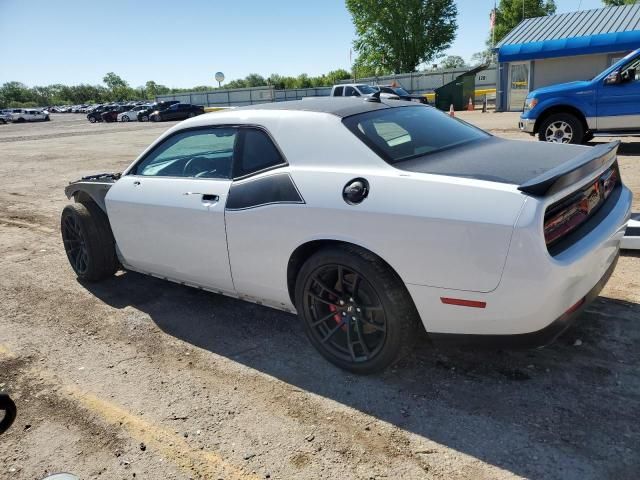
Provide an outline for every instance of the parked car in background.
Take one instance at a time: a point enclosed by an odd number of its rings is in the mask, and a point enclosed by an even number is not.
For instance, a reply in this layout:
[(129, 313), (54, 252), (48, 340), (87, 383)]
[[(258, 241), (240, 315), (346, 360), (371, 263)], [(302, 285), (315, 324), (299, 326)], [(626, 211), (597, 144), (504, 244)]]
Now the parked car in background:
[(595, 136), (619, 136), (640, 134), (640, 49), (634, 51), (589, 81), (577, 81), (549, 86), (533, 90), (527, 96), (519, 123), (519, 129), (532, 135), (537, 134), (540, 141), (578, 144), (590, 141)]
[(154, 111), (149, 117), (149, 121), (157, 121), (180, 120), (197, 116), (204, 113), (204, 107), (190, 104), (176, 103), (164, 109)]
[(103, 112), (101, 115), (102, 121), (109, 123), (112, 122), (116, 122), (119, 114), (129, 109), (129, 106), (120, 105), (116, 105), (112, 108)]
[(124, 122), (134, 121), (138, 121), (138, 113), (149, 108), (151, 105), (136, 105), (138, 106), (129, 107), (129, 109), (122, 112), (117, 115), (117, 120)]
[(401, 100), (409, 101), (413, 101), (419, 103), (428, 104), (428, 101), (426, 97), (422, 95), (413, 95), (408, 92), (404, 89), (402, 87), (390, 85), (379, 85), (375, 87), (384, 94), (388, 94), (397, 96)]
[[(370, 96), (377, 92), (378, 88), (365, 84), (340, 84), (332, 87), (330, 96), (335, 97), (351, 97)], [(392, 93), (381, 93), (380, 97), (388, 99), (399, 99), (399, 97)]]
[(12, 119), (12, 117), (10, 113), (2, 111), (0, 111), (0, 124), (4, 124), (9, 123)]
[(11, 121), (15, 123), (31, 122), (38, 121), (49, 121), (50, 119), (48, 111), (44, 111), (35, 109), (11, 109)]
[(149, 121), (149, 115), (155, 111), (165, 109), (168, 107), (179, 102), (175, 100), (166, 101), (158, 102), (152, 104), (146, 109), (139, 111), (137, 115), (139, 121), (144, 122)]
[(107, 104), (105, 105), (100, 105), (90, 111), (87, 115), (87, 119), (92, 123), (99, 122), (103, 122), (102, 114), (110, 111), (118, 107), (118, 105), (112, 104)]

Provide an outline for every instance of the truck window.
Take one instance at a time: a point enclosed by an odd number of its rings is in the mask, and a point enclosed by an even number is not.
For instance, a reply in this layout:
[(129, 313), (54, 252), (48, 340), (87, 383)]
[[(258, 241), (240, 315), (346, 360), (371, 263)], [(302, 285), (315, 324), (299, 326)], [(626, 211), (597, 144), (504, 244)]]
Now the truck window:
[(350, 86), (347, 86), (345, 89), (344, 96), (360, 96), (360, 95), (356, 89)]
[(343, 94), (344, 87), (340, 86), (339, 87), (335, 87), (334, 92), (334, 96), (342, 96)]

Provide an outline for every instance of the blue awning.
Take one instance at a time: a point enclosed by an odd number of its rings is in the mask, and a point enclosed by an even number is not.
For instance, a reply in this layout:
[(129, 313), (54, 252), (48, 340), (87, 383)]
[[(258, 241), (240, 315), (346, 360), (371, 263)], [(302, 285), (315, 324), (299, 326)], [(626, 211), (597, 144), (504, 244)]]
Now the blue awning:
[(526, 60), (539, 59), (591, 54), (632, 51), (640, 47), (640, 31), (625, 31), (627, 32), (610, 33), (587, 36), (560, 39), (539, 41), (526, 43), (503, 45), (498, 49), (498, 59), (499, 63)]

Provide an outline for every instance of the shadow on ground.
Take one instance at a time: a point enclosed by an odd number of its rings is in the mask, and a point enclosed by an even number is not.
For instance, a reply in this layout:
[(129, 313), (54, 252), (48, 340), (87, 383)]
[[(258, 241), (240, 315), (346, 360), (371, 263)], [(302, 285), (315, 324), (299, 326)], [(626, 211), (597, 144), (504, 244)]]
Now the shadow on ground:
[(147, 313), (164, 332), (206, 350), (228, 358), (305, 390), (331, 399), (448, 447), (521, 476), (539, 478), (635, 478), (640, 469), (640, 435), (637, 422), (640, 409), (640, 380), (638, 375), (640, 334), (640, 305), (600, 297), (587, 311), (554, 345), (539, 350), (508, 351), (439, 350), (422, 339), (411, 358), (378, 376), (360, 377), (346, 373), (327, 363), (308, 343), (296, 316), (132, 273), (124, 273), (100, 284), (86, 285), (99, 299), (116, 308), (133, 307)]

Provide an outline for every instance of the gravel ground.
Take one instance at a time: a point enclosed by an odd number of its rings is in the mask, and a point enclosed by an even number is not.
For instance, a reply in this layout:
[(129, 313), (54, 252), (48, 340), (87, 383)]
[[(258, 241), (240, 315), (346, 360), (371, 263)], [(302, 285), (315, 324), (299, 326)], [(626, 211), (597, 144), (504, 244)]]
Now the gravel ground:
[[(640, 351), (640, 256), (625, 252), (608, 286), (576, 325), (546, 349), (526, 351), (486, 351), (439, 349), (422, 340), (410, 359), (378, 376), (360, 377), (340, 371), (323, 360), (308, 343), (295, 316), (124, 271), (101, 285), (79, 284), (67, 263), (58, 232), (59, 213), (67, 202), (62, 190), (67, 182), (87, 173), (122, 170), (138, 153), (171, 124), (90, 124), (80, 115), (54, 115), (49, 123), (0, 125), (0, 389), (11, 393), (19, 408), (18, 418), (12, 429), (0, 438), (0, 478), (36, 479), (55, 472), (70, 471), (83, 478), (132, 479), (254, 479), (503, 479), (520, 477), (554, 479), (637, 479), (640, 472)], [(640, 210), (640, 143), (624, 138), (620, 159), (623, 178), (636, 194), (634, 211)], [(460, 116), (501, 136), (531, 140), (513, 129), (517, 115), (464, 113)]]

